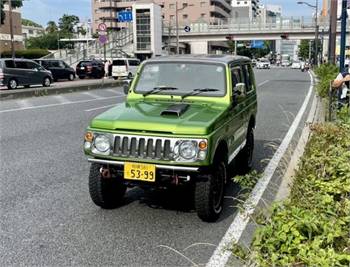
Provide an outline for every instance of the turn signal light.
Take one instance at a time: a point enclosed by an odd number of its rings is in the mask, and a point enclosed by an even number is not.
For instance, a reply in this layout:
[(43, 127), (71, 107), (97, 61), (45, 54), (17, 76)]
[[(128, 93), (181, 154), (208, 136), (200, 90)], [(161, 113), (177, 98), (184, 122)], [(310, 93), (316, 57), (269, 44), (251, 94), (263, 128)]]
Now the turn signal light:
[(94, 141), (93, 140), (93, 133), (91, 132), (87, 132), (85, 135), (85, 141), (90, 142)]
[(200, 149), (203, 150), (207, 148), (207, 142), (203, 141), (200, 141), (198, 146), (199, 146)]

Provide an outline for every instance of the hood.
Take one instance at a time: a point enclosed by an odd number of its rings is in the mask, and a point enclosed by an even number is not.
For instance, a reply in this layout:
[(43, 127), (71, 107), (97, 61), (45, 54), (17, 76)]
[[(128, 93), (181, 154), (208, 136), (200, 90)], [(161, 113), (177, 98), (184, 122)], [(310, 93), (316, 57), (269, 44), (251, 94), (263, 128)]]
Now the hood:
[(128, 102), (119, 104), (96, 117), (91, 123), (91, 128), (114, 130), (157, 133), (172, 134), (186, 134), (205, 135), (217, 127), (221, 125), (220, 121), (226, 108), (225, 106), (218, 106), (212, 107), (208, 104), (189, 103), (185, 109), (181, 108), (181, 114), (173, 114), (166, 111), (174, 109), (174, 102), (147, 102), (142, 101), (138, 102)]

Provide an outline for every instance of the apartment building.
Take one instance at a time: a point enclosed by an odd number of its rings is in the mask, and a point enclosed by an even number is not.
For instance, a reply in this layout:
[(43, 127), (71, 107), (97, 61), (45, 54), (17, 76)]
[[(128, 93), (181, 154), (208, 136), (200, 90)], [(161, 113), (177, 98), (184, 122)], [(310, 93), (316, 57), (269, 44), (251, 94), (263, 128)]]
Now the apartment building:
[(238, 20), (242, 21), (246, 20), (248, 22), (253, 21), (259, 14), (259, 0), (232, 0), (232, 18)]
[[(4, 25), (0, 25), (0, 53), (11, 50), (11, 37), (10, 32), (9, 7), (6, 3), (4, 6), (5, 18)], [(23, 49), (23, 38), (22, 34), (21, 15), (21, 9), (17, 8), (12, 10), (12, 20), (13, 26), (14, 42), (14, 46), (16, 50)]]
[(202, 20), (213, 22), (223, 20), (231, 17), (231, 12), (232, 8), (231, 4), (231, 0), (198, 0), (194, 1), (188, 0), (92, 0), (92, 17), (93, 19), (92, 24), (93, 32), (96, 32), (99, 23), (105, 22), (108, 28), (115, 29), (129, 26), (126, 23), (118, 22), (116, 13), (127, 9), (132, 9), (132, 5), (136, 3), (154, 3), (160, 5), (162, 8), (162, 17), (164, 22), (172, 24), (175, 23), (176, 7), (177, 5), (179, 22), (180, 24), (190, 23)]

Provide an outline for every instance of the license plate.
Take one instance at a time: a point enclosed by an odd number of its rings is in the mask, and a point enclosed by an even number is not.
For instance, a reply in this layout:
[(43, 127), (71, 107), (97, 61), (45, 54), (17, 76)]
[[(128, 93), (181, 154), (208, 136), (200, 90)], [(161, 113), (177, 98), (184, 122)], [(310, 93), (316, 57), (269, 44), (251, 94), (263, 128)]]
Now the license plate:
[(142, 181), (151, 182), (155, 182), (156, 170), (155, 165), (149, 164), (136, 163), (132, 163), (126, 162), (124, 165), (124, 179)]

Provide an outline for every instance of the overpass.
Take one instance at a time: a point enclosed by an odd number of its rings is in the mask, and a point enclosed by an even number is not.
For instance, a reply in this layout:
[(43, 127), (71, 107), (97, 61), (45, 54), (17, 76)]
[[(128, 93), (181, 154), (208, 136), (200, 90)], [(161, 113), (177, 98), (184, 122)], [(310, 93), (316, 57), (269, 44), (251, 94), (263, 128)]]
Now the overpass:
[[(218, 24), (212, 24), (204, 22), (192, 23), (188, 25), (181, 25), (179, 28), (179, 43), (188, 43), (191, 47), (191, 51), (195, 51), (195, 53), (208, 53), (208, 42), (218, 42), (227, 41), (227, 37), (231, 36), (233, 40), (239, 41), (254, 40), (282, 40), (281, 35), (287, 35), (289, 40), (309, 40), (315, 38), (315, 24), (314, 20), (310, 18), (306, 19), (302, 17), (298, 18), (293, 18), (284, 18), (271, 22), (264, 23), (257, 21), (249, 23), (235, 20), (228, 20), (224, 23)], [(324, 37), (327, 41), (328, 37), (329, 21), (328, 19), (322, 19), (318, 24), (320, 33), (324, 31)], [(164, 27), (163, 30), (163, 37), (167, 38), (171, 38), (172, 42), (175, 42), (176, 34), (175, 30)], [(337, 34), (340, 35), (340, 22), (338, 22), (337, 29)], [(191, 27), (189, 32), (184, 31), (185, 26)], [(350, 31), (350, 24), (348, 20), (347, 30), (348, 34)]]

